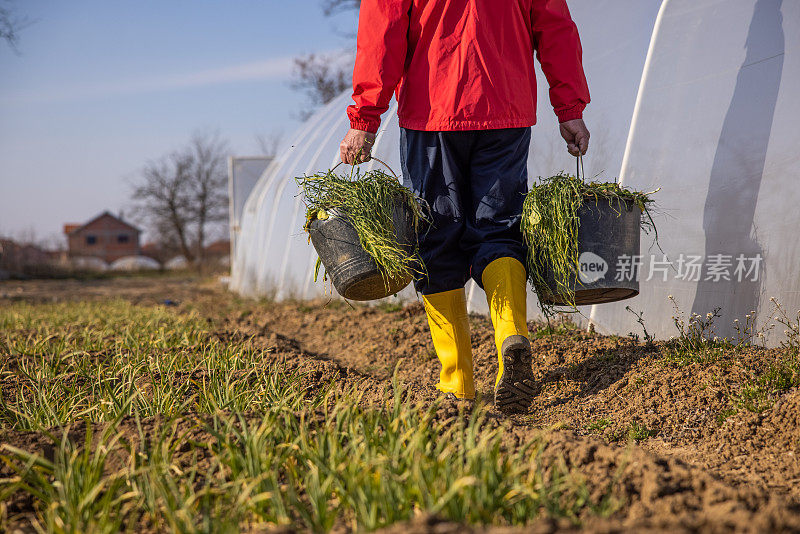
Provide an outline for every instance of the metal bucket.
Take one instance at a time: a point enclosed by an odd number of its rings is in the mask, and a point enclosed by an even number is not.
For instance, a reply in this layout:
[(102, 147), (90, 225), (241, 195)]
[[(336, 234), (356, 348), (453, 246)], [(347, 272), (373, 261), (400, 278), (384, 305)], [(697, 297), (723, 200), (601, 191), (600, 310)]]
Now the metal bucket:
[[(328, 219), (312, 221), (309, 227), (310, 238), (337, 292), (343, 297), (350, 300), (363, 301), (381, 299), (398, 292), (407, 286), (412, 280), (412, 275), (402, 279), (385, 279), (374, 260), (361, 246), (357, 233), (345, 214), (331, 211)], [(413, 213), (403, 202), (396, 202), (393, 214), (394, 228), (398, 243), (411, 253), (416, 236), (413, 226)]]
[[(634, 297), (639, 294), (639, 284), (637, 274), (628, 269), (620, 275), (617, 271), (619, 265), (631, 266), (633, 260), (640, 254), (640, 232), (641, 210), (631, 201), (589, 198), (578, 210), (579, 225), (578, 234), (579, 272), (574, 274), (571, 284), (575, 291), (575, 305), (590, 305), (614, 302)], [(547, 266), (544, 278), (552, 293), (540, 297), (543, 303), (551, 305), (567, 305), (565, 298), (557, 294), (554, 274), (551, 266)]]

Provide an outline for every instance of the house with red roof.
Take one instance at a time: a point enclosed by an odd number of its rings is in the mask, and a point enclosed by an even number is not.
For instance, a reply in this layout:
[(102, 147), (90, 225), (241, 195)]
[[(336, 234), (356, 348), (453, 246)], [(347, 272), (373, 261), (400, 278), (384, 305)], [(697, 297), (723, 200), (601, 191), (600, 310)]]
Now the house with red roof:
[(64, 224), (64, 233), (67, 237), (68, 247), (68, 257), (72, 258), (81, 257), (97, 257), (108, 263), (126, 256), (140, 255), (140, 246), (139, 242), (141, 231), (118, 217), (107, 211), (83, 224)]

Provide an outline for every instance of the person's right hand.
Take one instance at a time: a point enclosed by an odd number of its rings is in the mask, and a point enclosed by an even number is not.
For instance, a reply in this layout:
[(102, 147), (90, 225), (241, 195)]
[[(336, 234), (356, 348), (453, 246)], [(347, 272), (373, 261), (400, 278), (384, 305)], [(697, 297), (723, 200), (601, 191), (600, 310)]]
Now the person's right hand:
[(574, 156), (585, 155), (588, 149), (590, 133), (582, 119), (574, 119), (559, 124), (561, 135), (567, 143), (567, 149), (570, 154)]
[(368, 132), (351, 128), (345, 136), (340, 145), (340, 153), (342, 162), (351, 165), (365, 162), (369, 160), (371, 151), (376, 135)]

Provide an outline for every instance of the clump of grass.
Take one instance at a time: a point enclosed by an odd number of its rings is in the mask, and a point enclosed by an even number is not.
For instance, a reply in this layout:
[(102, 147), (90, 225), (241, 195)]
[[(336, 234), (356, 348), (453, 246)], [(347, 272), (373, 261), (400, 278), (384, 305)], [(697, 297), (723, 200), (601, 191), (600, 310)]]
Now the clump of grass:
[[(636, 317), (637, 322), (641, 327), (643, 331), (643, 339), (647, 348), (651, 348), (654, 346), (655, 336), (647, 331), (645, 322), (643, 318), (644, 311), (636, 312), (629, 306), (626, 306), (625, 309)], [(639, 335), (633, 332), (629, 332), (629, 337), (631, 340), (638, 344), (639, 340)]]
[(637, 421), (633, 421), (628, 425), (627, 430), (626, 436), (629, 441), (642, 441), (647, 439), (654, 435), (655, 435), (655, 431), (649, 428), (645, 425)]
[(664, 358), (666, 362), (682, 366), (690, 365), (695, 363), (704, 364), (713, 363), (723, 356), (725, 351), (734, 347), (725, 339), (720, 339), (715, 333), (714, 323), (721, 315), (721, 308), (718, 307), (704, 316), (694, 313), (685, 318), (673, 296), (669, 295), (669, 299), (672, 303), (675, 313), (672, 317), (678, 335), (670, 339), (665, 346)]
[(800, 387), (800, 357), (789, 355), (770, 365), (764, 373), (744, 385), (735, 403), (737, 407), (756, 413), (760, 413), (772, 407), (778, 397), (795, 387)]
[[(411, 191), (400, 184), (397, 179), (380, 170), (374, 170), (363, 173), (356, 171), (349, 176), (340, 176), (331, 171), (296, 178), (303, 193), (307, 210), (304, 230), (308, 231), (310, 224), (317, 219), (324, 220), (331, 216), (345, 217), (357, 232), (361, 246), (375, 261), (388, 288), (390, 280), (400, 280), (424, 274), (424, 266), (415, 243), (410, 246), (398, 241), (394, 226), (395, 206), (399, 203), (406, 206), (411, 214), (413, 230), (417, 233), (427, 216), (418, 198)], [(318, 259), (315, 275), (316, 280), (320, 264)]]
[(394, 313), (403, 310), (403, 306), (402, 302), (384, 301), (386, 302), (382, 302), (378, 305), (378, 309), (379, 309), (385, 313)]
[(543, 324), (539, 325), (534, 329), (531, 329), (531, 339), (540, 339), (551, 336), (557, 336), (570, 337), (583, 332), (578, 325), (572, 321), (570, 317), (566, 315), (562, 315), (557, 317), (547, 317), (547, 321)]
[(716, 417), (717, 423), (721, 425), (729, 418), (737, 414), (738, 410), (735, 408), (725, 408), (718, 413)]
[(262, 421), (249, 421), (219, 414), (211, 424), (216, 443), (211, 449), (242, 495), (238, 500), (252, 504), (250, 512), (262, 521), (279, 524), (301, 524), (310, 531), (329, 531), (338, 518), (354, 531), (369, 531), (411, 518), (416, 510), (426, 510), (449, 519), (480, 524), (524, 524), (543, 514), (575, 520), (585, 511), (608, 512), (608, 494), (597, 501), (585, 501), (586, 488), (568, 465), (543, 457), (544, 439), (537, 439), (512, 452), (502, 449), (502, 429), (482, 429), (483, 410), (476, 410), (469, 419), (436, 420), (436, 406), (425, 408), (410, 405), (395, 381), (394, 400), (382, 409), (363, 408), (346, 396), (332, 400), (326, 413), (284, 414), (274, 417), (268, 414)]
[(601, 433), (608, 427), (612, 424), (612, 420), (605, 418), (600, 418), (590, 423), (587, 427), (588, 430), (594, 433)]
[[(521, 223), (521, 230), (528, 249), (527, 263), (529, 279), (537, 294), (543, 313), (552, 317), (557, 307), (545, 303), (555, 294), (566, 303), (565, 309), (575, 312), (575, 284), (581, 282), (575, 278), (579, 268), (578, 231), (579, 225), (578, 209), (588, 201), (605, 201), (620, 213), (632, 204), (639, 208), (643, 214), (641, 225), (643, 230), (656, 232), (650, 212), (651, 193), (642, 193), (625, 188), (614, 182), (587, 182), (577, 177), (564, 173), (559, 173), (533, 185), (524, 202)], [(550, 287), (546, 281), (547, 273), (551, 270), (554, 275), (555, 287)]]
[(614, 425), (614, 421), (605, 418), (601, 418), (589, 424), (586, 428), (593, 433), (602, 434), (608, 441), (615, 442), (627, 441), (628, 442), (638, 442), (646, 440), (656, 435), (657, 431), (648, 427), (647, 425), (637, 420), (633, 420), (627, 423), (622, 423), (618, 425)]
[(119, 532), (124, 518), (122, 509), (125, 499), (125, 479), (122, 472), (107, 473), (110, 454), (120, 436), (114, 435), (112, 426), (101, 435), (99, 442), (93, 447), (91, 426), (87, 425), (83, 447), (78, 447), (67, 438), (68, 431), (64, 430), (60, 438), (52, 436), (54, 452), (52, 460), (6, 444), (0, 447), (0, 459), (15, 472), (15, 478), (0, 480), (0, 497), (6, 498), (19, 489), (31, 495), (37, 504), (38, 517), (34, 519), (34, 524), (40, 532), (66, 533), (82, 531), (104, 533)]
[[(138, 418), (139, 438), (119, 437), (117, 422), (107, 427), (98, 445), (93, 445), (91, 425), (86, 426), (84, 443), (80, 448), (70, 443), (67, 432), (52, 438), (56, 454), (54, 461), (8, 446), (0, 449), (0, 458), (17, 473), (16, 479), (0, 480), (0, 496), (8, 497), (21, 492), (33, 497), (36, 523), (51, 532), (116, 532), (146, 525), (158, 531), (193, 532), (197, 531), (236, 532), (243, 525), (299, 525), (311, 532), (329, 532), (338, 520), (354, 531), (370, 531), (410, 518), (421, 509), (448, 519), (477, 524), (523, 525), (539, 517), (565, 518), (578, 525), (583, 516), (612, 514), (617, 502), (610, 487), (595, 494), (587, 485), (583, 476), (563, 459), (544, 454), (546, 443), (544, 435), (510, 451), (504, 447), (502, 429), (484, 426), (485, 410), (475, 410), (469, 418), (437, 419), (437, 404), (426, 408), (410, 404), (398, 382), (394, 382), (394, 400), (383, 407), (361, 406), (355, 390), (339, 395), (331, 392), (321, 404), (272, 403), (261, 414), (217, 411), (183, 432), (177, 431), (178, 418), (145, 432)], [(116, 455), (122, 460), (122, 468), (111, 472), (108, 460)], [(207, 437), (198, 442), (198, 431)]]
[(773, 304), (774, 320), (785, 328), (783, 333), (785, 338), (781, 343), (781, 347), (785, 349), (791, 354), (796, 356), (800, 355), (800, 310), (793, 316), (778, 303), (773, 296), (770, 300)]

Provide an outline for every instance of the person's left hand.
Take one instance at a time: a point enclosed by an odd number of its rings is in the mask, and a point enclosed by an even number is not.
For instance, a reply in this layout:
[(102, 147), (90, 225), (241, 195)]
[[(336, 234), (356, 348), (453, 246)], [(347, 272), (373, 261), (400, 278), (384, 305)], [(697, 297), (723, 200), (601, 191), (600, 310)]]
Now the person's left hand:
[(560, 123), (560, 131), (561, 135), (567, 143), (567, 148), (569, 153), (574, 156), (585, 155), (588, 149), (590, 133), (582, 119), (575, 119)]
[(342, 162), (351, 165), (365, 162), (369, 160), (371, 151), (376, 135), (368, 132), (351, 128), (345, 136), (340, 145), (340, 153)]

